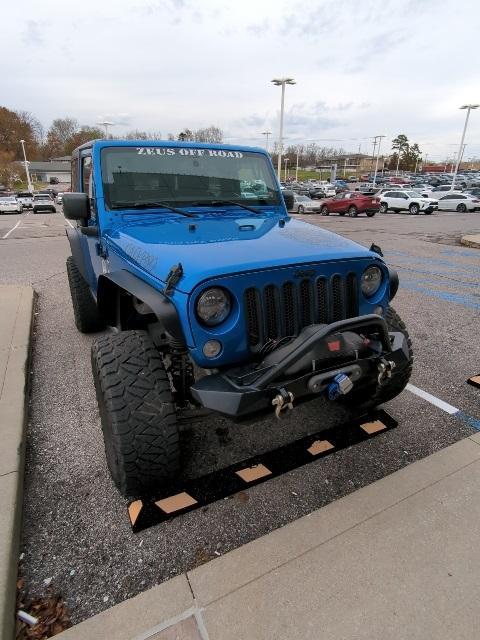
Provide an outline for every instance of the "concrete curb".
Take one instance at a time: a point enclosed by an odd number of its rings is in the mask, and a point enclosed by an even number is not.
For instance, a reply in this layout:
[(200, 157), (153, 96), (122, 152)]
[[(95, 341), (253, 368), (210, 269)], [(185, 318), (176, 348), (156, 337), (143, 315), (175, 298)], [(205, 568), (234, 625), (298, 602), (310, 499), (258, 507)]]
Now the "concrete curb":
[(16, 585), (22, 509), (25, 437), (25, 429), (27, 416), (30, 349), (34, 304), (34, 290), (29, 286), (1, 285), (0, 290), (0, 307), (2, 311), (0, 315), (0, 431), (2, 439), (0, 454), (0, 591), (0, 636), (6, 640), (13, 638), (15, 625), (14, 613), (16, 597)]
[(480, 234), (475, 234), (473, 235), (466, 235), (461, 238), (461, 244), (467, 246), (467, 247), (476, 248), (480, 249)]

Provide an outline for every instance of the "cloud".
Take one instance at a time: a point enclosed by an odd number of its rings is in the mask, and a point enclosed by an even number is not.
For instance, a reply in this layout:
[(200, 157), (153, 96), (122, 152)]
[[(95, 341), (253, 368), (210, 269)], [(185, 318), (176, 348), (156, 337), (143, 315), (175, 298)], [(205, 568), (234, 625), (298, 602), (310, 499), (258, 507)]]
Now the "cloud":
[(41, 23), (34, 20), (26, 20), (26, 27), (22, 34), (22, 40), (27, 44), (32, 44), (38, 46), (44, 44), (44, 37), (42, 33), (42, 27)]

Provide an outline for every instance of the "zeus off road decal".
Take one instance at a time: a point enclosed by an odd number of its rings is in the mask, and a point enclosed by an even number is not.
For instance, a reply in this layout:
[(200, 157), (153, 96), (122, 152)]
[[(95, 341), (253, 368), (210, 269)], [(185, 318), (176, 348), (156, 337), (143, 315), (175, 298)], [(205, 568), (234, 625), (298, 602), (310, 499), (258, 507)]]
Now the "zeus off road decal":
[(236, 151), (231, 151), (220, 149), (185, 148), (144, 147), (137, 147), (136, 149), (137, 155), (150, 156), (165, 156), (169, 157), (176, 156), (202, 157), (229, 158), (233, 158), (238, 159), (243, 158), (243, 153)]

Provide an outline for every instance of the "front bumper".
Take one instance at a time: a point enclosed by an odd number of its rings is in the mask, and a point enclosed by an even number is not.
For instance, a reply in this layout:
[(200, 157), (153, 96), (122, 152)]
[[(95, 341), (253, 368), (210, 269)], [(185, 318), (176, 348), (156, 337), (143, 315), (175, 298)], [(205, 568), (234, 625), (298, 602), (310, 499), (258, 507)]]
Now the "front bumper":
[[(380, 366), (387, 361), (397, 372), (409, 365), (409, 353), (407, 341), (404, 335), (399, 332), (389, 333), (385, 320), (377, 315), (372, 314), (335, 322), (328, 325), (311, 325), (303, 339), (300, 335), (295, 341), (295, 347), (279, 362), (263, 368), (256, 364), (224, 370), (218, 373), (200, 378), (191, 388), (192, 397), (205, 408), (238, 418), (272, 409), (272, 401), (279, 396), (295, 401), (311, 399), (326, 391), (333, 379), (341, 373), (347, 375), (354, 385), (355, 389), (378, 381)], [(295, 365), (306, 360), (324, 339), (346, 331), (354, 332), (375, 339), (376, 349), (364, 357), (351, 356), (350, 360), (335, 364), (318, 361), (313, 354), (309, 371), (304, 370), (289, 376), (288, 371), (295, 370)]]

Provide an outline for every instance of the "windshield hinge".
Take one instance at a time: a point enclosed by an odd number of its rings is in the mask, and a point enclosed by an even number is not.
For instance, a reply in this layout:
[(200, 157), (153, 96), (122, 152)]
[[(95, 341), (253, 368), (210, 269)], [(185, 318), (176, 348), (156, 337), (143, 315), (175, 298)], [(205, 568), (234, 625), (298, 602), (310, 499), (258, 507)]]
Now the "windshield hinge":
[(172, 266), (167, 276), (166, 281), (166, 286), (164, 292), (166, 295), (170, 295), (178, 282), (179, 282), (183, 275), (183, 268), (181, 262), (176, 265)]

